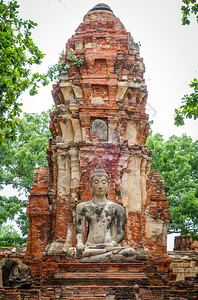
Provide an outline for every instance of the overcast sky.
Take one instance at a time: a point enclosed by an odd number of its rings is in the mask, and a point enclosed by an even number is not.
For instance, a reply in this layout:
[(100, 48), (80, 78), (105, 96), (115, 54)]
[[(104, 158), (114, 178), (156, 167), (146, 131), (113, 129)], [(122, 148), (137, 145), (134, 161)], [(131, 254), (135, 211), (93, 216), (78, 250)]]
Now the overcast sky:
[[(181, 136), (183, 132), (197, 140), (198, 122), (193, 120), (186, 121), (186, 125), (178, 128), (174, 124), (174, 108), (179, 107), (184, 94), (192, 92), (188, 85), (192, 79), (198, 76), (198, 25), (193, 17), (189, 26), (181, 26), (181, 12), (180, 12), (181, 0), (106, 0), (105, 3), (109, 5), (116, 16), (120, 18), (126, 29), (131, 32), (134, 42), (141, 42), (140, 55), (143, 57), (146, 68), (145, 78), (149, 93), (148, 100), (148, 112), (150, 116), (150, 120), (154, 120), (153, 131), (162, 133), (166, 139), (173, 134)], [(101, 1), (91, 0), (41, 0), (18, 0), (20, 7), (20, 14), (23, 18), (35, 21), (39, 24), (34, 31), (33, 36), (35, 42), (46, 55), (43, 64), (39, 69), (40, 72), (46, 72), (48, 67), (56, 63), (59, 59), (59, 55), (65, 47), (67, 40), (72, 36), (79, 25), (83, 20), (84, 15), (94, 6)], [(52, 107), (53, 101), (51, 95), (51, 84), (47, 87), (40, 88), (38, 95), (33, 97), (23, 96), (23, 110), (27, 112), (40, 112)]]

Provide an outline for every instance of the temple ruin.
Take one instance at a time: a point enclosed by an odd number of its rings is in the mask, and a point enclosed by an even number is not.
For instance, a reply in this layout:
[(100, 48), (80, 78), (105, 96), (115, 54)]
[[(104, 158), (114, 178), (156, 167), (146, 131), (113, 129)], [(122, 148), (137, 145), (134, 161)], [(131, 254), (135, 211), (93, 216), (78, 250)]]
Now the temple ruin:
[[(114, 14), (110, 7), (105, 4), (98, 4), (86, 14), (82, 22), (66, 45), (66, 52), (61, 58), (63, 69), (60, 75), (60, 79), (53, 87), (52, 95), (56, 107), (51, 114), (50, 128), (52, 135), (47, 152), (48, 168), (42, 168), (34, 171), (34, 179), (27, 208), (27, 213), (29, 220), (29, 232), (26, 254), (23, 260), (31, 269), (33, 287), (22, 291), (5, 289), (0, 295), (4, 295), (5, 299), (31, 299), (88, 299), (115, 299), (197, 299), (197, 286), (194, 279), (183, 288), (183, 284), (177, 286), (171, 265), (171, 260), (166, 251), (167, 229), (170, 213), (164, 190), (164, 182), (158, 173), (150, 169), (152, 154), (145, 144), (149, 131), (149, 117), (145, 110), (148, 93), (144, 78), (145, 66), (138, 46), (119, 19)], [(89, 181), (99, 162), (109, 179), (109, 194), (107, 198), (115, 208), (112, 217), (109, 213), (109, 221), (118, 232), (119, 214), (123, 210), (126, 216), (123, 240), (116, 239), (116, 248), (111, 248), (112, 254), (106, 261), (96, 261), (89, 258), (83, 261), (75, 256), (77, 221), (76, 205), (81, 208), (79, 215), (87, 214), (84, 226), (82, 230), (84, 241), (89, 233), (92, 220), (87, 212), (91, 208), (77, 205), (90, 201), (93, 197), (90, 192)], [(120, 247), (127, 254), (131, 248), (136, 251), (114, 260), (115, 253)], [(70, 249), (74, 249), (74, 257), (69, 256)]]

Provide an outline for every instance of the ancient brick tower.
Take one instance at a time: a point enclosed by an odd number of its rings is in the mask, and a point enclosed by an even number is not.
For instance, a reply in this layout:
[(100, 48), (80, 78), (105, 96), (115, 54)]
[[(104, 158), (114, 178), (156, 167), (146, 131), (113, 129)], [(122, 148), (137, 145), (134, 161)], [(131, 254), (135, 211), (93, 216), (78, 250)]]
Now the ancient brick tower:
[[(41, 168), (34, 172), (34, 183), (30, 194), (27, 212), (30, 222), (26, 261), (31, 266), (33, 275), (36, 281), (52, 285), (53, 283), (61, 285), (64, 281), (76, 284), (75, 280), (82, 279), (82, 285), (88, 275), (81, 272), (86, 268), (90, 272), (104, 274), (99, 277), (103, 285), (108, 277), (112, 284), (119, 284), (111, 280), (117, 280), (122, 283), (123, 287), (128, 284), (128, 280), (132, 280), (130, 284), (143, 281), (145, 285), (154, 273), (153, 268), (159, 268), (161, 273), (168, 271), (170, 261), (166, 254), (166, 238), (169, 215), (168, 203), (165, 196), (163, 181), (155, 171), (150, 172), (151, 153), (145, 146), (149, 130), (148, 115), (144, 112), (147, 98), (147, 89), (143, 76), (145, 70), (138, 46), (119, 20), (108, 6), (104, 4), (98, 4), (86, 14), (83, 21), (66, 45), (66, 52), (61, 59), (64, 67), (59, 80), (53, 87), (52, 93), (56, 107), (51, 116), (50, 128), (52, 133), (52, 140), (47, 150), (48, 154), (49, 169)], [(109, 200), (116, 202), (124, 207), (127, 217), (125, 238), (121, 246), (143, 249), (149, 258), (148, 263), (136, 262), (129, 264), (122, 262), (115, 265), (110, 262), (101, 266), (68, 263), (67, 259), (63, 252), (67, 248), (75, 245), (75, 225), (74, 218), (76, 202), (89, 201), (91, 197), (88, 184), (88, 180), (99, 160), (110, 178), (111, 183), (109, 196)], [(116, 275), (120, 269), (122, 271), (120, 277)], [(152, 265), (151, 261), (157, 261), (156, 266)], [(163, 283), (158, 277), (157, 281)], [(164, 278), (168, 279), (168, 274)]]
[(72, 212), (75, 208), (75, 201), (86, 201), (91, 199), (88, 184), (90, 175), (100, 159), (105, 170), (109, 174), (111, 182), (109, 199), (122, 204), (127, 214), (126, 234), (123, 245), (138, 248), (144, 248), (148, 254), (152, 253), (159, 254), (166, 252), (166, 227), (169, 216), (168, 206), (163, 188), (163, 181), (158, 176), (150, 173), (151, 154), (145, 146), (149, 130), (148, 115), (144, 112), (147, 98), (147, 90), (143, 76), (145, 68), (139, 52), (139, 48), (118, 18), (113, 13), (107, 5), (101, 4), (89, 11), (71, 39), (67, 42), (66, 49), (67, 54), (73, 49), (73, 54), (84, 62), (77, 66), (75, 59), (69, 61), (66, 53), (62, 58), (63, 64), (69, 63), (68, 71), (62, 73), (59, 81), (53, 88), (52, 93), (56, 107), (52, 114), (50, 127), (53, 139), (48, 150), (49, 170), (43, 169), (35, 171), (34, 185), (31, 191), (30, 202), (28, 209), (30, 224), (28, 247), (28, 253), (41, 258), (48, 244), (48, 252), (52, 254), (61, 253), (63, 245), (67, 247), (75, 244)]

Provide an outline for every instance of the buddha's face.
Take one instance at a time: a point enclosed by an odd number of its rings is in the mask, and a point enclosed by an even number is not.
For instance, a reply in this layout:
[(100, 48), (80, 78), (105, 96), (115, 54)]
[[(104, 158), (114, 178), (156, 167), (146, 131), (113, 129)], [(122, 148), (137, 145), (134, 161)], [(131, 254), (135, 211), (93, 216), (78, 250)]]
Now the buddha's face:
[(91, 181), (91, 187), (93, 195), (97, 197), (104, 197), (107, 193), (109, 188), (109, 184), (108, 180), (106, 176), (97, 176), (97, 175), (93, 177)]

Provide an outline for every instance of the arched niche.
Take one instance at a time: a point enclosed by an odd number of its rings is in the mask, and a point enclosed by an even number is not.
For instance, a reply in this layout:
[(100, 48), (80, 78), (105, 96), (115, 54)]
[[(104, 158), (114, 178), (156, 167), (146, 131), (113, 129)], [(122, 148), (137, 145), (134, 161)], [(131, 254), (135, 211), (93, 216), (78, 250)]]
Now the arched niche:
[(100, 119), (96, 119), (96, 121), (95, 119), (91, 125), (91, 140), (92, 140), (96, 137), (99, 139), (97, 140), (103, 141), (107, 141), (108, 139), (108, 129), (107, 124), (104, 120)]

